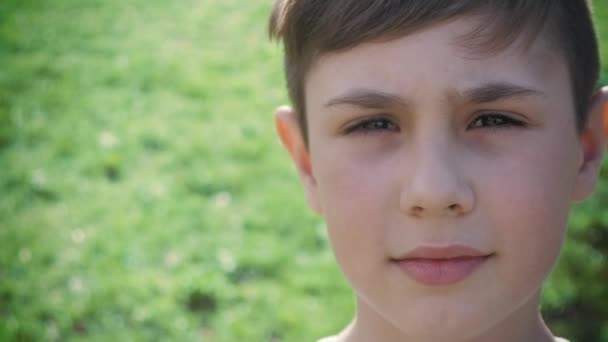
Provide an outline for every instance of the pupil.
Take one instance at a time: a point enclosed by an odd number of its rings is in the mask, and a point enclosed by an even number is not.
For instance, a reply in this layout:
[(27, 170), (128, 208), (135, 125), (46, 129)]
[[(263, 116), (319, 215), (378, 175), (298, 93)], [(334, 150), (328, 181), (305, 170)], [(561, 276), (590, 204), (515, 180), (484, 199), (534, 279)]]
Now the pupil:
[(372, 121), (370, 125), (372, 129), (383, 129), (387, 128), (387, 124), (386, 121), (380, 120), (376, 121)]
[(492, 123), (496, 125), (499, 125), (504, 124), (504, 119), (500, 117), (496, 117), (492, 118)]

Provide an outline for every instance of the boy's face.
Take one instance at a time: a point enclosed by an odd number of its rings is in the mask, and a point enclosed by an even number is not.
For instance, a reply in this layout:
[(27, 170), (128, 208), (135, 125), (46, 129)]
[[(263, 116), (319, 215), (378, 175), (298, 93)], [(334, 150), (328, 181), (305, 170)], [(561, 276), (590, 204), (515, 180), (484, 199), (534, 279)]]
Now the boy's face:
[[(550, 272), (561, 250), (571, 200), (582, 200), (594, 188), (601, 137), (591, 131), (591, 145), (583, 145), (575, 129), (574, 107), (567, 68), (560, 54), (546, 46), (541, 36), (526, 52), (515, 45), (492, 56), (476, 56), (457, 43), (477, 23), (472, 20), (457, 20), (387, 42), (364, 44), (345, 52), (325, 55), (311, 68), (305, 85), (311, 167), (293, 150), (312, 207), (325, 217), (336, 259), (358, 296), (359, 317), (387, 332), (387, 326), (413, 338), (472, 337), (517, 320), (518, 314), (536, 316), (540, 285)], [(420, 247), (441, 247), (460, 244), (478, 250), (483, 256), (470, 263), (405, 262), (405, 255)], [(291, 146), (303, 146), (292, 125), (290, 141)]]

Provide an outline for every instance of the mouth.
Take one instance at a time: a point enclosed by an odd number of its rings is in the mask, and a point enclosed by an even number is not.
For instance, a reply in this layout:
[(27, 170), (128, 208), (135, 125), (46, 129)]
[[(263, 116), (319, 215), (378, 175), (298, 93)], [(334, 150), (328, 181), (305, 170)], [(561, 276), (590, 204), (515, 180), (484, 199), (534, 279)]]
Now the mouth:
[(443, 286), (455, 284), (463, 280), (471, 275), (485, 264), (495, 254), (481, 251), (471, 247), (460, 245), (450, 245), (442, 247), (419, 247), (404, 255), (396, 258), (391, 258), (390, 261), (399, 267), (408, 277), (421, 284), (429, 286)]

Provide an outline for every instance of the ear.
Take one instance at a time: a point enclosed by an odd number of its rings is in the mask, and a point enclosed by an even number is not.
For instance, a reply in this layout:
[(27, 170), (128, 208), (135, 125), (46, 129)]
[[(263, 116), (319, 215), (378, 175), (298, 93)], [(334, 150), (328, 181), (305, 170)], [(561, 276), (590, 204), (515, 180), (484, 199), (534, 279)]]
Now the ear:
[(601, 169), (601, 165), (604, 155), (606, 143), (606, 138), (608, 135), (608, 87), (604, 87), (594, 95), (588, 116), (588, 121), (580, 136), (583, 156), (579, 170), (576, 188), (572, 198), (576, 201), (581, 201), (588, 197), (594, 191)]
[(295, 165), (305, 190), (308, 204), (317, 214), (322, 215), (322, 210), (319, 199), (317, 183), (313, 173), (311, 160), (309, 152), (302, 135), (302, 131), (296, 114), (293, 109), (287, 106), (282, 106), (277, 109), (275, 115), (275, 123), (278, 135), (282, 143), (290, 155)]

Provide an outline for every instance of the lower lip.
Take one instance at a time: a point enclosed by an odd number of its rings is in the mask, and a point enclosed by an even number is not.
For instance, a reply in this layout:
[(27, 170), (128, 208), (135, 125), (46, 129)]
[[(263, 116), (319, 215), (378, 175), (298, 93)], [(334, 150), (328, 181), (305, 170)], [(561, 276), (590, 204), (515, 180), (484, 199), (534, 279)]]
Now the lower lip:
[(455, 284), (463, 280), (474, 272), (484, 264), (490, 256), (480, 256), (478, 257), (462, 257), (447, 259), (417, 259), (397, 260), (395, 261), (402, 271), (416, 281), (425, 285), (435, 286)]

